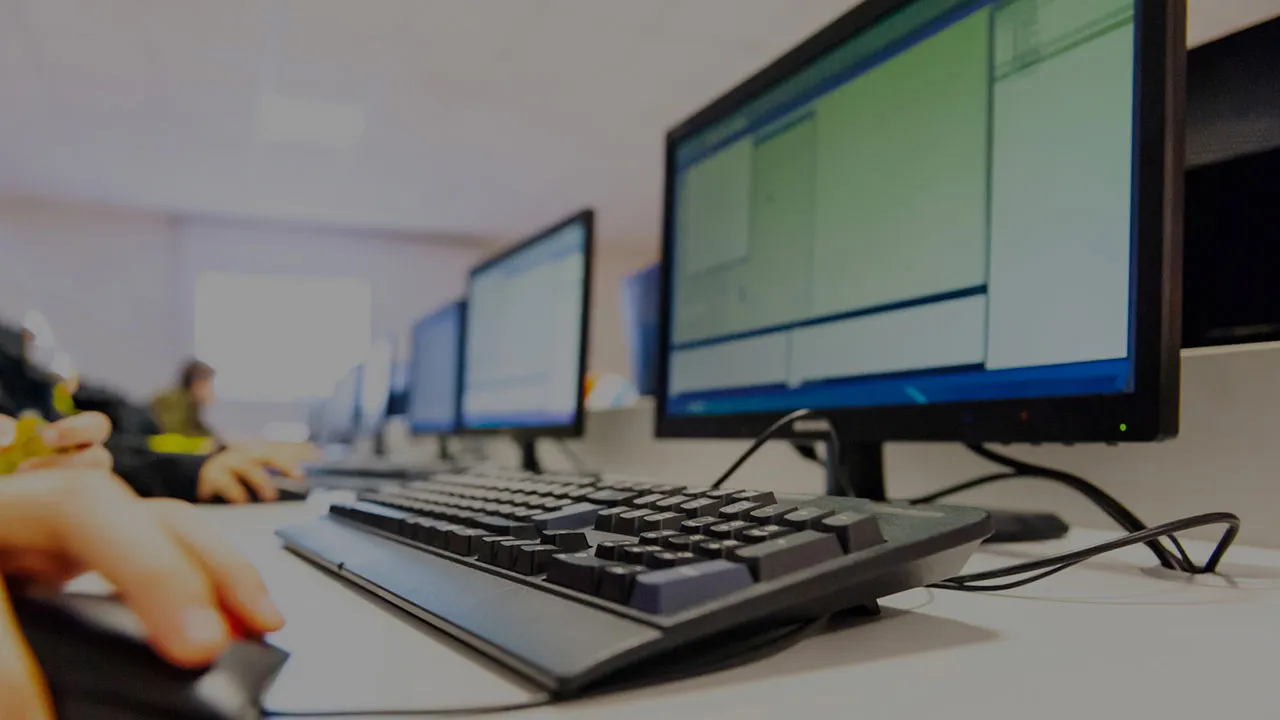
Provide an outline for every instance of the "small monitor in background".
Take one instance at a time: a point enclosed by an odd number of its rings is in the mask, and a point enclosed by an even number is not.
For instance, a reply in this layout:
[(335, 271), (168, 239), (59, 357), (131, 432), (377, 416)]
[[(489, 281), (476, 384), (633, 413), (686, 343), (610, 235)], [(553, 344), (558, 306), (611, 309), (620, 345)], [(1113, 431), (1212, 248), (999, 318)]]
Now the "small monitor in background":
[(657, 386), (658, 318), (660, 308), (660, 265), (656, 264), (627, 277), (622, 283), (620, 302), (623, 326), (626, 336), (632, 371), (632, 379), (640, 396), (652, 396), (656, 394)]
[(512, 432), (526, 436), (581, 436), (583, 419), (588, 302), (594, 214), (588, 210), (558, 224), (473, 269), (468, 284), (462, 400), (462, 425), (467, 431)]
[(466, 303), (458, 300), (421, 319), (412, 329), (407, 390), (406, 411), (410, 432), (416, 435), (445, 435), (455, 433), (458, 428), (462, 341), (466, 309)]
[(388, 414), (389, 401), (391, 393), (395, 347), (394, 342), (389, 338), (377, 342), (372, 346), (369, 356), (362, 367), (359, 400), (360, 433), (365, 436), (371, 436), (379, 433)]
[(359, 415), (361, 376), (361, 366), (356, 366), (349, 370), (337, 384), (333, 393), (325, 404), (324, 415), (324, 444), (352, 444), (357, 439), (359, 428)]

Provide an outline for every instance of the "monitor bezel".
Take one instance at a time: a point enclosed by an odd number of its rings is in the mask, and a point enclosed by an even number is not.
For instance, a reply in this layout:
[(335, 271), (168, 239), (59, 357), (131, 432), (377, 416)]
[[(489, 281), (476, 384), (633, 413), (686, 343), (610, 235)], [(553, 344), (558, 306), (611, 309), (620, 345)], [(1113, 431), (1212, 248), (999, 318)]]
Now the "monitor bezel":
[[(819, 409), (849, 442), (922, 441), (1075, 443), (1092, 442), (1138, 442), (1165, 439), (1177, 435), (1180, 372), (1183, 150), (1182, 120), (1185, 104), (1185, 4), (1176, 0), (1136, 0), (1135, 88), (1136, 136), (1134, 159), (1137, 196), (1135, 206), (1137, 256), (1134, 361), (1134, 392), (1125, 394), (884, 407)], [(914, 0), (866, 0), (777, 60), (669, 131), (665, 146), (658, 380), (655, 414), (655, 435), (665, 438), (739, 438), (756, 436), (785, 413), (781, 412), (706, 416), (671, 416), (667, 413), (674, 229), (675, 151), (681, 141), (725, 118), (743, 104)], [(805, 435), (808, 429), (790, 428), (782, 436)]]
[[(467, 425), (462, 405), (467, 375), (465, 341), (470, 332), (469, 326), (464, 322), (464, 346), (459, 385), (459, 433), (470, 435), (513, 435), (519, 437), (577, 438), (583, 435), (585, 427), (585, 388), (589, 350), (589, 329), (592, 300), (595, 213), (593, 209), (584, 209), (537, 232), (485, 260), (470, 271), (467, 283), (467, 299), (470, 304), (472, 288), (476, 275), (565, 229), (581, 222), (585, 230), (583, 288), (583, 310), (581, 316), (578, 379), (574, 417), (571, 422), (559, 425), (490, 427), (474, 428)], [(467, 323), (471, 319), (468, 312)]]
[[(422, 317), (412, 326), (409, 339), (410, 345), (409, 374), (406, 386), (406, 411), (403, 416), (405, 424), (411, 437), (447, 436), (458, 433), (460, 428), (463, 360), (465, 351), (467, 304), (464, 297), (441, 306)], [(453, 422), (448, 428), (415, 426), (411, 409), (414, 401), (414, 390), (417, 386), (418, 366), (421, 358), (417, 350), (416, 336), (419, 327), (445, 313), (456, 309), (459, 314), (459, 324), (457, 338), (457, 380), (453, 400), (454, 407)]]

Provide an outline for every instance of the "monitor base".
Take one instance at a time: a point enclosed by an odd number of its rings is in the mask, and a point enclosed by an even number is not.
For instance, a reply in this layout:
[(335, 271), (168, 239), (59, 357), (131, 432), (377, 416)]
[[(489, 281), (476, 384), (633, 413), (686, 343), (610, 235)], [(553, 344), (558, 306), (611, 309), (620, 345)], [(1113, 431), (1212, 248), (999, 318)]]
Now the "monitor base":
[[(871, 442), (853, 442), (840, 439), (836, 464), (828, 463), (827, 495), (848, 496), (850, 489), (855, 497), (878, 501), (887, 501), (883, 454), (883, 443)], [(996, 530), (986, 543), (1012, 543), (1041, 541), (1061, 538), (1067, 534), (1069, 527), (1059, 516), (1049, 513), (998, 511), (990, 511)]]
[(527, 436), (515, 436), (514, 439), (520, 448), (521, 458), (521, 462), (520, 466), (523, 471), (540, 475), (543, 471), (537, 453), (536, 438)]

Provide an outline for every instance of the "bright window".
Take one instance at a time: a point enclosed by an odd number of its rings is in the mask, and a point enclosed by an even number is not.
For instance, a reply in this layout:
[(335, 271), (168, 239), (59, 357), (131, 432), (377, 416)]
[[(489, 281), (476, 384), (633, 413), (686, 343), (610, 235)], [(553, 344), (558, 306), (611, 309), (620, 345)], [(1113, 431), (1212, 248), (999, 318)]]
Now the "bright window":
[(288, 402), (327, 396), (346, 371), (363, 360), (371, 344), (372, 293), (369, 284), (362, 279), (301, 276), (205, 273), (197, 279), (195, 303), (195, 355), (215, 368), (217, 393), (225, 400)]

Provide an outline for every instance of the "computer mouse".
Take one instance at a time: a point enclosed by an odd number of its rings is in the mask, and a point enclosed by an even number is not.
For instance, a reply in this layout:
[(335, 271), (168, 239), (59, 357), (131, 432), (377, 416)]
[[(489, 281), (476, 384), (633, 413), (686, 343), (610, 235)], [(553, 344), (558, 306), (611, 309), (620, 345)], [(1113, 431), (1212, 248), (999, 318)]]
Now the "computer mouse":
[(18, 621), (42, 669), (52, 695), (59, 720), (102, 720), (190, 718), (200, 720), (246, 720), (259, 718), (261, 697), (289, 654), (260, 641), (238, 640), (207, 669), (187, 670), (168, 664), (147, 645), (140, 620), (126, 606), (111, 598), (66, 594), (40, 598), (16, 596), (12, 598)]
[[(306, 501), (310, 491), (307, 485), (296, 481), (280, 479), (274, 476), (272, 483), (278, 493), (276, 502)], [(249, 488), (250, 502), (255, 503), (262, 502), (253, 490)], [(225, 499), (218, 497), (211, 500), (211, 504), (228, 504)]]

